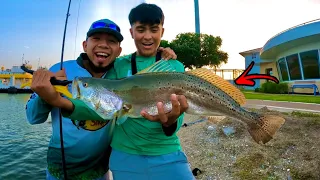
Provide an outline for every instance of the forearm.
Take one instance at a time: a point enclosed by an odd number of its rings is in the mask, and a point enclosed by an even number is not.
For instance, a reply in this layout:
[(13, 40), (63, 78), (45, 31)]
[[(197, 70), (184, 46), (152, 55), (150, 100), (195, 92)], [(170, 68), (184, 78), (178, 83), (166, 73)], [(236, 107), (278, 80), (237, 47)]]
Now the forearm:
[(166, 136), (171, 136), (179, 130), (183, 122), (184, 116), (184, 114), (182, 114), (174, 123), (168, 126), (162, 125), (162, 128)]
[(26, 113), (27, 119), (30, 124), (38, 124), (42, 123), (46, 121), (52, 108), (52, 107), (43, 100), (35, 93), (33, 94), (32, 94), (26, 105)]
[(94, 120), (103, 121), (104, 119), (100, 117), (97, 113), (86, 105), (83, 101), (76, 99), (65, 99), (69, 102), (64, 102), (62, 106), (63, 112), (62, 110), (62, 115), (70, 119), (79, 120)]

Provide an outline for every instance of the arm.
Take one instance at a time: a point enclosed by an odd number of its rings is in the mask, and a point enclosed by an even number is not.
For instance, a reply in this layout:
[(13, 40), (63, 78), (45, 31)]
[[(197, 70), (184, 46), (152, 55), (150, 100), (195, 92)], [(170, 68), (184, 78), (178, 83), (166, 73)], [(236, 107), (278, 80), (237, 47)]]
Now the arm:
[(28, 101), (26, 105), (26, 113), (27, 119), (30, 124), (37, 124), (44, 123), (47, 119), (52, 108), (51, 106), (44, 101), (35, 93), (33, 93)]
[[(182, 113), (173, 124), (167, 127), (162, 125), (162, 128), (166, 136), (171, 136), (177, 132), (178, 132), (183, 123), (184, 119), (184, 113)], [(177, 72), (185, 72), (184, 65), (180, 62), (176, 60), (169, 60), (170, 64), (175, 68)]]
[(76, 99), (66, 99), (62, 100), (64, 101), (61, 105), (62, 112), (62, 116), (70, 119), (79, 120), (97, 120), (101, 121), (104, 120), (104, 119), (100, 117), (97, 113), (86, 105), (83, 101)]
[[(37, 124), (44, 123), (47, 119), (52, 109), (52, 106), (47, 103), (42, 99), (35, 93), (33, 93), (30, 97), (30, 98), (26, 104), (26, 115), (27, 119), (30, 124)], [(57, 70), (57, 68), (59, 64), (56, 64), (50, 68), (50, 72), (51, 71)]]

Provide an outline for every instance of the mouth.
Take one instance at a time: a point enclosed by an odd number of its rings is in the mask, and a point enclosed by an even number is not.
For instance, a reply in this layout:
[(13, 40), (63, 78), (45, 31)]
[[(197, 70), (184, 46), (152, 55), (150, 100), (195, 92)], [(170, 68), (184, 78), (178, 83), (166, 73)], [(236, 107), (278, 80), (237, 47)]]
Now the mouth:
[(74, 99), (80, 99), (80, 90), (78, 81), (78, 77), (75, 77), (72, 84), (72, 94)]
[(102, 52), (99, 52), (95, 53), (95, 55), (100, 63), (101, 62), (102, 62), (106, 60), (110, 55), (110, 54)]
[(142, 45), (146, 48), (151, 48), (153, 44), (154, 43), (142, 43)]

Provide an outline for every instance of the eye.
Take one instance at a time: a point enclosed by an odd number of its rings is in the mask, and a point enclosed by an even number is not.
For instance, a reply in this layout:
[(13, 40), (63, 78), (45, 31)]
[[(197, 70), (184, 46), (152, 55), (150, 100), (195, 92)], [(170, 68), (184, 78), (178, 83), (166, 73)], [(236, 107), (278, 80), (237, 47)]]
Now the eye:
[(84, 88), (88, 87), (88, 83), (83, 83), (83, 87), (86, 87)]

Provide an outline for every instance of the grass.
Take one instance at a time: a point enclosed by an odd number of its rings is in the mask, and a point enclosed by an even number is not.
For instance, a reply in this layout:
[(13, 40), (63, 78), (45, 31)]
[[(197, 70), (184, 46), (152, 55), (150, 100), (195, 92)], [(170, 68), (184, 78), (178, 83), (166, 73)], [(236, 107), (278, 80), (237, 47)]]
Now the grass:
[(306, 95), (300, 95), (282, 94), (272, 94), (260, 93), (245, 91), (243, 91), (244, 94), (247, 99), (253, 99), (266, 100), (281, 101), (300, 102), (309, 103), (313, 103), (320, 104), (320, 96)]

